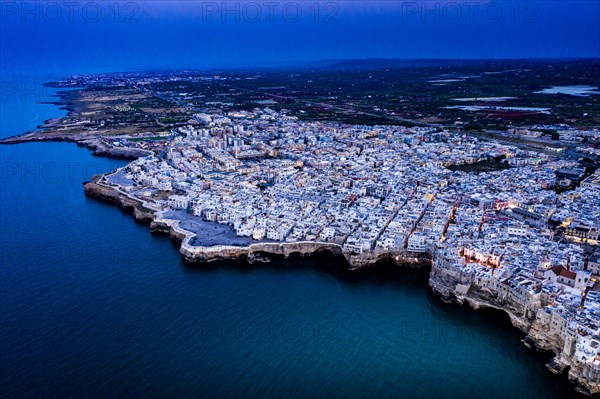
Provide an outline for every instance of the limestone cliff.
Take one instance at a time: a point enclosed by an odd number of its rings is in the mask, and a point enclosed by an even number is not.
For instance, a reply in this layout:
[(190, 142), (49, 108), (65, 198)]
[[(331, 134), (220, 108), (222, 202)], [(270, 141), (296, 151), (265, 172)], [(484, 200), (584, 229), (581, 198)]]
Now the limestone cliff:
[[(85, 184), (85, 194), (119, 205), (123, 210), (131, 212), (138, 221), (149, 223), (151, 231), (167, 234), (180, 244), (180, 251), (184, 259), (189, 262), (206, 262), (236, 259), (253, 259), (258, 255), (280, 255), (287, 258), (293, 254), (307, 256), (324, 251), (343, 257), (348, 261), (349, 269), (354, 270), (370, 266), (383, 259), (388, 259), (399, 265), (411, 265), (420, 266), (431, 262), (429, 254), (416, 254), (405, 251), (369, 252), (358, 254), (343, 251), (342, 245), (326, 242), (267, 242), (255, 243), (244, 246), (221, 245), (206, 247), (191, 246), (189, 243), (194, 234), (178, 226), (180, 221), (169, 219), (161, 219), (156, 211), (149, 208), (143, 203), (128, 196), (112, 187), (100, 183), (102, 176), (96, 176), (92, 181)], [(554, 351), (555, 357), (548, 367), (554, 373), (563, 373), (568, 369), (568, 377), (578, 391), (588, 394), (600, 394), (600, 373), (577, 361), (572, 352), (566, 351), (566, 346), (562, 337), (551, 334), (546, 321), (540, 313), (508, 298), (501, 298), (491, 290), (468, 281), (451, 269), (439, 269), (434, 266), (431, 270), (429, 284), (433, 292), (440, 296), (442, 300), (448, 303), (467, 304), (473, 309), (491, 308), (503, 311), (509, 316), (513, 326), (527, 334), (523, 341), (528, 347), (546, 351)]]
[(578, 361), (574, 354), (574, 350), (567, 344), (562, 336), (552, 333), (544, 314), (543, 308), (534, 312), (507, 298), (499, 298), (492, 290), (487, 290), (472, 283), (467, 284), (450, 270), (437, 269), (433, 267), (430, 275), (429, 284), (432, 290), (448, 303), (467, 304), (473, 309), (490, 308), (501, 310), (509, 316), (513, 326), (524, 332), (527, 336), (522, 340), (526, 346), (533, 349), (553, 352), (555, 356), (547, 366), (549, 370), (556, 374), (563, 374), (568, 370), (568, 378), (580, 393), (596, 395), (600, 393), (600, 373), (589, 366)]

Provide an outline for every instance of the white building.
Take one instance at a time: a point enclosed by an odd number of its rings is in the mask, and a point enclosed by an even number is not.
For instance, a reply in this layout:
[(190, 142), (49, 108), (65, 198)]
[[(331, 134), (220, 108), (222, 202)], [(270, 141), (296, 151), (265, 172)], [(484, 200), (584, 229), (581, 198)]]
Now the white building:
[(427, 247), (427, 240), (425, 236), (420, 235), (416, 234), (413, 234), (409, 237), (408, 242), (408, 250), (414, 252), (422, 252), (426, 251)]

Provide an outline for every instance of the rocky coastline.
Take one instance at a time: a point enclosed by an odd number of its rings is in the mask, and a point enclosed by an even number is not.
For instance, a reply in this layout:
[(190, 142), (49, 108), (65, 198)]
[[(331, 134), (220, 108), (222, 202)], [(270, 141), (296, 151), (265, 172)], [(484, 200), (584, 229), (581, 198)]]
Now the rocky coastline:
[[(148, 204), (131, 198), (117, 189), (101, 182), (103, 176), (94, 176), (93, 181), (85, 183), (85, 194), (117, 205), (126, 212), (133, 214), (136, 221), (148, 224), (152, 232), (169, 235), (179, 246), (181, 255), (187, 263), (203, 263), (224, 260), (247, 260), (251, 263), (256, 257), (281, 256), (287, 258), (293, 255), (308, 256), (318, 253), (327, 252), (346, 259), (350, 271), (372, 266), (384, 259), (393, 261), (396, 265), (420, 267), (425, 263), (413, 253), (374, 253), (359, 255), (345, 253), (339, 244), (325, 242), (257, 243), (244, 246), (221, 245), (208, 247), (193, 246), (188, 243), (194, 234), (178, 226), (180, 221), (160, 218), (160, 211), (151, 209)], [(552, 352), (555, 358), (546, 366), (553, 374), (565, 374), (578, 392), (588, 395), (600, 395), (600, 386), (592, 376), (588, 376), (584, 365), (577, 363), (574, 358), (564, 351), (565, 342), (560, 337), (549, 334), (548, 326), (538, 315), (520, 307), (516, 304), (494, 297), (490, 291), (472, 284), (465, 285), (454, 276), (445, 274), (432, 266), (429, 278), (430, 289), (445, 303), (470, 306), (474, 310), (488, 308), (502, 311), (508, 315), (513, 326), (525, 334), (523, 344), (532, 350)]]
[(543, 316), (543, 309), (533, 312), (522, 308), (514, 302), (498, 298), (490, 291), (472, 284), (462, 284), (461, 280), (433, 266), (430, 276), (429, 284), (433, 292), (439, 296), (445, 303), (466, 305), (475, 310), (486, 308), (499, 310), (508, 315), (513, 326), (526, 334), (522, 341), (525, 346), (533, 350), (553, 353), (554, 357), (546, 366), (554, 374), (561, 375), (566, 373), (569, 382), (573, 384), (576, 391), (585, 395), (594, 396), (600, 395), (600, 381), (596, 375), (583, 364), (579, 363), (573, 355), (572, 350), (562, 337), (550, 333), (549, 323)]
[(144, 156), (151, 155), (150, 151), (125, 147), (118, 147), (110, 145), (98, 138), (81, 135), (49, 133), (29, 132), (24, 134), (3, 139), (0, 139), (0, 144), (17, 144), (31, 142), (67, 142), (74, 143), (81, 147), (84, 147), (91, 151), (93, 156), (98, 156), (116, 159), (133, 160)]
[[(341, 245), (329, 242), (273, 242), (255, 243), (244, 246), (220, 245), (204, 247), (190, 245), (189, 242), (194, 234), (180, 227), (177, 220), (160, 218), (159, 211), (151, 209), (150, 205), (130, 197), (111, 186), (102, 183), (103, 175), (93, 176), (92, 181), (84, 183), (85, 195), (118, 205), (121, 209), (133, 215), (136, 221), (148, 224), (151, 232), (169, 235), (171, 239), (180, 245), (180, 253), (185, 261), (191, 263), (203, 263), (224, 260), (236, 260), (251, 259), (259, 255), (273, 255), (287, 258), (293, 255), (308, 256), (325, 251), (335, 256), (343, 257), (347, 261), (349, 271), (371, 266), (384, 259), (390, 260), (399, 265), (406, 265), (416, 258), (415, 254), (404, 251), (400, 252), (380, 252), (360, 254), (355, 254), (344, 252)], [(424, 262), (416, 263), (420, 266)]]
[(116, 190), (110, 187), (100, 184), (99, 181), (103, 176), (94, 176), (90, 182), (84, 183), (84, 190), (85, 194), (103, 201), (112, 203), (117, 205), (124, 211), (133, 214), (135, 220), (144, 223), (150, 223), (154, 221), (155, 215), (154, 211), (143, 206), (143, 203), (130, 198), (120, 193)]
[[(205, 263), (226, 260), (247, 260), (250, 264), (255, 260), (270, 256), (308, 256), (325, 252), (346, 260), (350, 272), (371, 267), (383, 260), (392, 261), (396, 266), (409, 267), (430, 267), (429, 284), (432, 291), (445, 303), (470, 306), (474, 310), (486, 308), (500, 310), (509, 316), (512, 325), (524, 333), (523, 344), (532, 350), (552, 352), (554, 357), (547, 367), (554, 374), (566, 376), (578, 392), (589, 395), (600, 395), (600, 376), (594, 374), (575, 359), (564, 338), (549, 333), (548, 321), (535, 312), (523, 308), (509, 300), (499, 298), (491, 291), (435, 268), (435, 250), (431, 249), (425, 254), (417, 254), (404, 251), (370, 252), (359, 254), (345, 252), (340, 244), (329, 242), (262, 242), (245, 245), (219, 245), (203, 247), (190, 244), (193, 233), (182, 228), (177, 220), (163, 218), (159, 209), (154, 209), (152, 205), (131, 196), (106, 182), (105, 175), (93, 176), (92, 181), (84, 183), (84, 191), (87, 196), (119, 206), (123, 211), (132, 214), (136, 221), (149, 225), (150, 232), (168, 235), (178, 246), (183, 259), (190, 263)], [(149, 155), (150, 151), (113, 145), (108, 138), (60, 129), (60, 118), (44, 122), (40, 131), (29, 132), (0, 140), (0, 144), (12, 144), (49, 141), (74, 143), (91, 151), (92, 155), (118, 159), (132, 160)], [(78, 112), (68, 107), (71, 114)]]

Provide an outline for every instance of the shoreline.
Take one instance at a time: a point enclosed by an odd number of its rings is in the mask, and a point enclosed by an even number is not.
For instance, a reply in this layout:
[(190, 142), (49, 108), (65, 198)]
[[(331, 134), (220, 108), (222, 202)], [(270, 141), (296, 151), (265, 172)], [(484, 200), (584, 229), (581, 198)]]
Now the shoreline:
[(500, 299), (491, 295), (489, 291), (472, 284), (464, 285), (453, 276), (444, 273), (444, 271), (436, 268), (434, 262), (429, 279), (429, 285), (432, 291), (444, 302), (449, 304), (468, 305), (472, 310), (485, 309), (493, 309), (498, 310), (509, 316), (511, 324), (525, 335), (522, 341), (523, 345), (532, 350), (554, 354), (552, 360), (546, 364), (546, 368), (555, 375), (565, 375), (576, 391), (583, 395), (596, 397), (600, 396), (600, 384), (597, 379), (593, 377), (593, 371), (587, 369), (585, 364), (578, 363), (572, 353), (567, 352), (568, 343), (561, 337), (549, 333), (549, 321), (543, 317), (544, 308), (539, 309), (533, 316), (526, 310), (520, 309), (515, 302)]
[[(180, 227), (179, 221), (170, 219), (161, 219), (159, 210), (144, 202), (130, 197), (113, 186), (102, 184), (103, 175), (94, 176), (91, 182), (84, 183), (84, 191), (87, 196), (117, 205), (124, 211), (133, 215), (136, 221), (149, 225), (150, 232), (168, 235), (177, 245), (184, 261), (194, 264), (216, 262), (226, 260), (247, 260), (250, 264), (254, 258), (266, 255), (289, 257), (294, 255), (309, 256), (325, 252), (344, 259), (348, 265), (347, 271), (352, 272), (373, 268), (380, 261), (385, 259), (393, 261), (395, 267), (424, 267), (423, 262), (418, 263), (410, 262), (419, 254), (403, 252), (368, 253), (358, 256), (345, 254), (339, 244), (323, 242), (300, 242), (258, 243), (241, 246), (222, 245), (203, 247), (189, 245), (189, 240), (195, 234)], [(464, 286), (452, 276), (439, 279), (434, 270), (434, 254), (429, 253), (430, 260), (426, 263), (432, 266), (428, 279), (430, 290), (442, 301), (449, 304), (468, 305), (472, 310), (485, 309), (493, 309), (502, 311), (509, 316), (512, 325), (525, 334), (522, 341), (525, 346), (534, 350), (554, 353), (555, 357), (546, 366), (553, 374), (566, 375), (576, 391), (588, 395), (600, 395), (600, 384), (587, 379), (582, 366), (574, 363), (562, 350), (564, 343), (559, 338), (548, 335), (544, 325), (537, 318), (525, 317), (505, 304), (497, 302), (492, 297), (486, 298), (476, 287)], [(104, 142), (102, 136), (96, 137), (53, 131), (49, 134), (46, 129), (55, 127), (60, 118), (54, 118), (46, 121), (35, 130), (18, 135), (0, 139), (0, 144), (13, 144), (48, 141), (74, 143), (91, 151), (93, 156), (132, 160), (149, 155), (150, 151), (113, 146)]]
[[(433, 255), (430, 261), (411, 262), (407, 258), (415, 259), (419, 254), (403, 252), (368, 253), (361, 257), (346, 257), (338, 243), (308, 242), (258, 243), (245, 246), (229, 246), (225, 245), (197, 248), (186, 243), (195, 234), (181, 228), (177, 220), (157, 218), (160, 211), (137, 199), (134, 199), (119, 191), (116, 187), (102, 184), (101, 179), (105, 178), (105, 174), (93, 176), (91, 181), (83, 183), (85, 196), (116, 205), (125, 212), (132, 215), (136, 221), (147, 225), (152, 233), (167, 235), (177, 245), (184, 262), (191, 264), (204, 264), (228, 260), (245, 260), (251, 264), (256, 256), (282, 256), (286, 258), (297, 255), (302, 257), (328, 253), (345, 260), (348, 265), (347, 272), (355, 272), (374, 268), (379, 261), (391, 260), (395, 267), (408, 267), (421, 268), (434, 265)], [(461, 284), (441, 283), (434, 275), (434, 268), (432, 267), (427, 281), (431, 292), (445, 304), (467, 306), (473, 310), (484, 309), (492, 309), (500, 311), (509, 316), (512, 325), (525, 335), (522, 341), (524, 346), (532, 350), (554, 354), (554, 358), (545, 365), (552, 374), (566, 376), (575, 391), (583, 395), (596, 397), (600, 396), (600, 385), (593, 383), (586, 378), (582, 366), (572, 362), (561, 350), (562, 342), (557, 342), (555, 337), (549, 337), (544, 330), (545, 326), (537, 322), (537, 318), (530, 320), (518, 315), (513, 311), (488, 299), (460, 293)], [(4, 139), (0, 140), (0, 144), (14, 144), (43, 141), (71, 142), (88, 149), (96, 156), (114, 157), (120, 159), (136, 159), (147, 154), (135, 156), (131, 154), (124, 158), (118, 154), (96, 153), (93, 145), (78, 140), (49, 138), (45, 139), (36, 139), (13, 136), (9, 143)]]
[(93, 156), (110, 158), (115, 159), (130, 160), (134, 160), (152, 153), (145, 150), (111, 146), (105, 143), (101, 139), (95, 138), (88, 138), (75, 135), (66, 135), (66, 136), (55, 134), (43, 137), (43, 131), (32, 131), (23, 134), (0, 139), (0, 145), (12, 145), (33, 142), (61, 142), (74, 143), (78, 146), (90, 150)]
[[(84, 184), (85, 195), (118, 205), (122, 210), (133, 215), (136, 221), (149, 225), (150, 232), (168, 235), (176, 244), (184, 261), (191, 264), (206, 264), (214, 262), (230, 260), (245, 260), (252, 264), (256, 257), (281, 256), (285, 259), (297, 255), (305, 257), (326, 253), (345, 260), (348, 266), (346, 271), (351, 273), (376, 267), (381, 260), (392, 260), (394, 268), (409, 267), (420, 268), (431, 266), (428, 279), (429, 288), (442, 302), (453, 305), (466, 306), (474, 310), (483, 309), (492, 309), (501, 311), (508, 316), (512, 325), (525, 335), (522, 341), (523, 345), (532, 350), (554, 354), (553, 359), (545, 365), (552, 374), (565, 375), (576, 391), (584, 395), (593, 396), (600, 396), (600, 385), (588, 379), (583, 366), (574, 362), (563, 350), (564, 342), (558, 337), (549, 335), (545, 324), (536, 317), (526, 316), (511, 303), (502, 303), (491, 297), (486, 297), (486, 292), (470, 285), (467, 289), (452, 277), (441, 275), (436, 271), (434, 255), (429, 262), (425, 262), (414, 253), (402, 252), (371, 253), (364, 256), (354, 257), (343, 252), (339, 244), (320, 242), (258, 243), (245, 246), (235, 246), (221, 245), (206, 247), (195, 247), (188, 244), (193, 233), (179, 227), (179, 220), (159, 219), (160, 210), (152, 209), (144, 202), (132, 199), (114, 187), (103, 185), (101, 180), (106, 175), (96, 175), (91, 181)], [(420, 260), (411, 262), (408, 258)]]
[(412, 262), (408, 260), (417, 259), (421, 261), (411, 263), (422, 264), (423, 254), (404, 251), (399, 252), (395, 251), (368, 253), (357, 255), (344, 252), (341, 245), (335, 243), (306, 241), (296, 242), (264, 242), (238, 246), (225, 244), (208, 246), (193, 246), (188, 243), (195, 234), (180, 227), (178, 220), (164, 219), (159, 216), (160, 211), (152, 208), (150, 204), (131, 198), (113, 186), (103, 184), (104, 175), (97, 175), (92, 178), (92, 181), (84, 183), (84, 192), (88, 196), (118, 205), (122, 210), (133, 215), (136, 221), (148, 224), (151, 232), (166, 234), (179, 245), (180, 252), (184, 260), (189, 263), (206, 263), (221, 260), (236, 260), (251, 259), (261, 255), (273, 255), (287, 258), (294, 255), (309, 256), (316, 253), (327, 252), (346, 260), (351, 271), (371, 266), (380, 261), (387, 259), (391, 260), (398, 265), (405, 265)]

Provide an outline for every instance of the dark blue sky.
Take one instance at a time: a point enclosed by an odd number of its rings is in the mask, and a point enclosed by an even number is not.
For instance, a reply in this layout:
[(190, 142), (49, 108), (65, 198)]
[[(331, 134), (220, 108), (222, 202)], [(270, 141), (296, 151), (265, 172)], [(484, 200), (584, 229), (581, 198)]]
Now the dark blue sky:
[(2, 0), (0, 12), (0, 63), (4, 73), (19, 70), (43, 70), (49, 74), (82, 73), (142, 69), (243, 67), (298, 64), (325, 59), (358, 58), (528, 58), (600, 57), (600, 0), (594, 0), (498, 0), (336, 1), (187, 1), (179, 3), (152, 1), (63, 1), (28, 3)]

